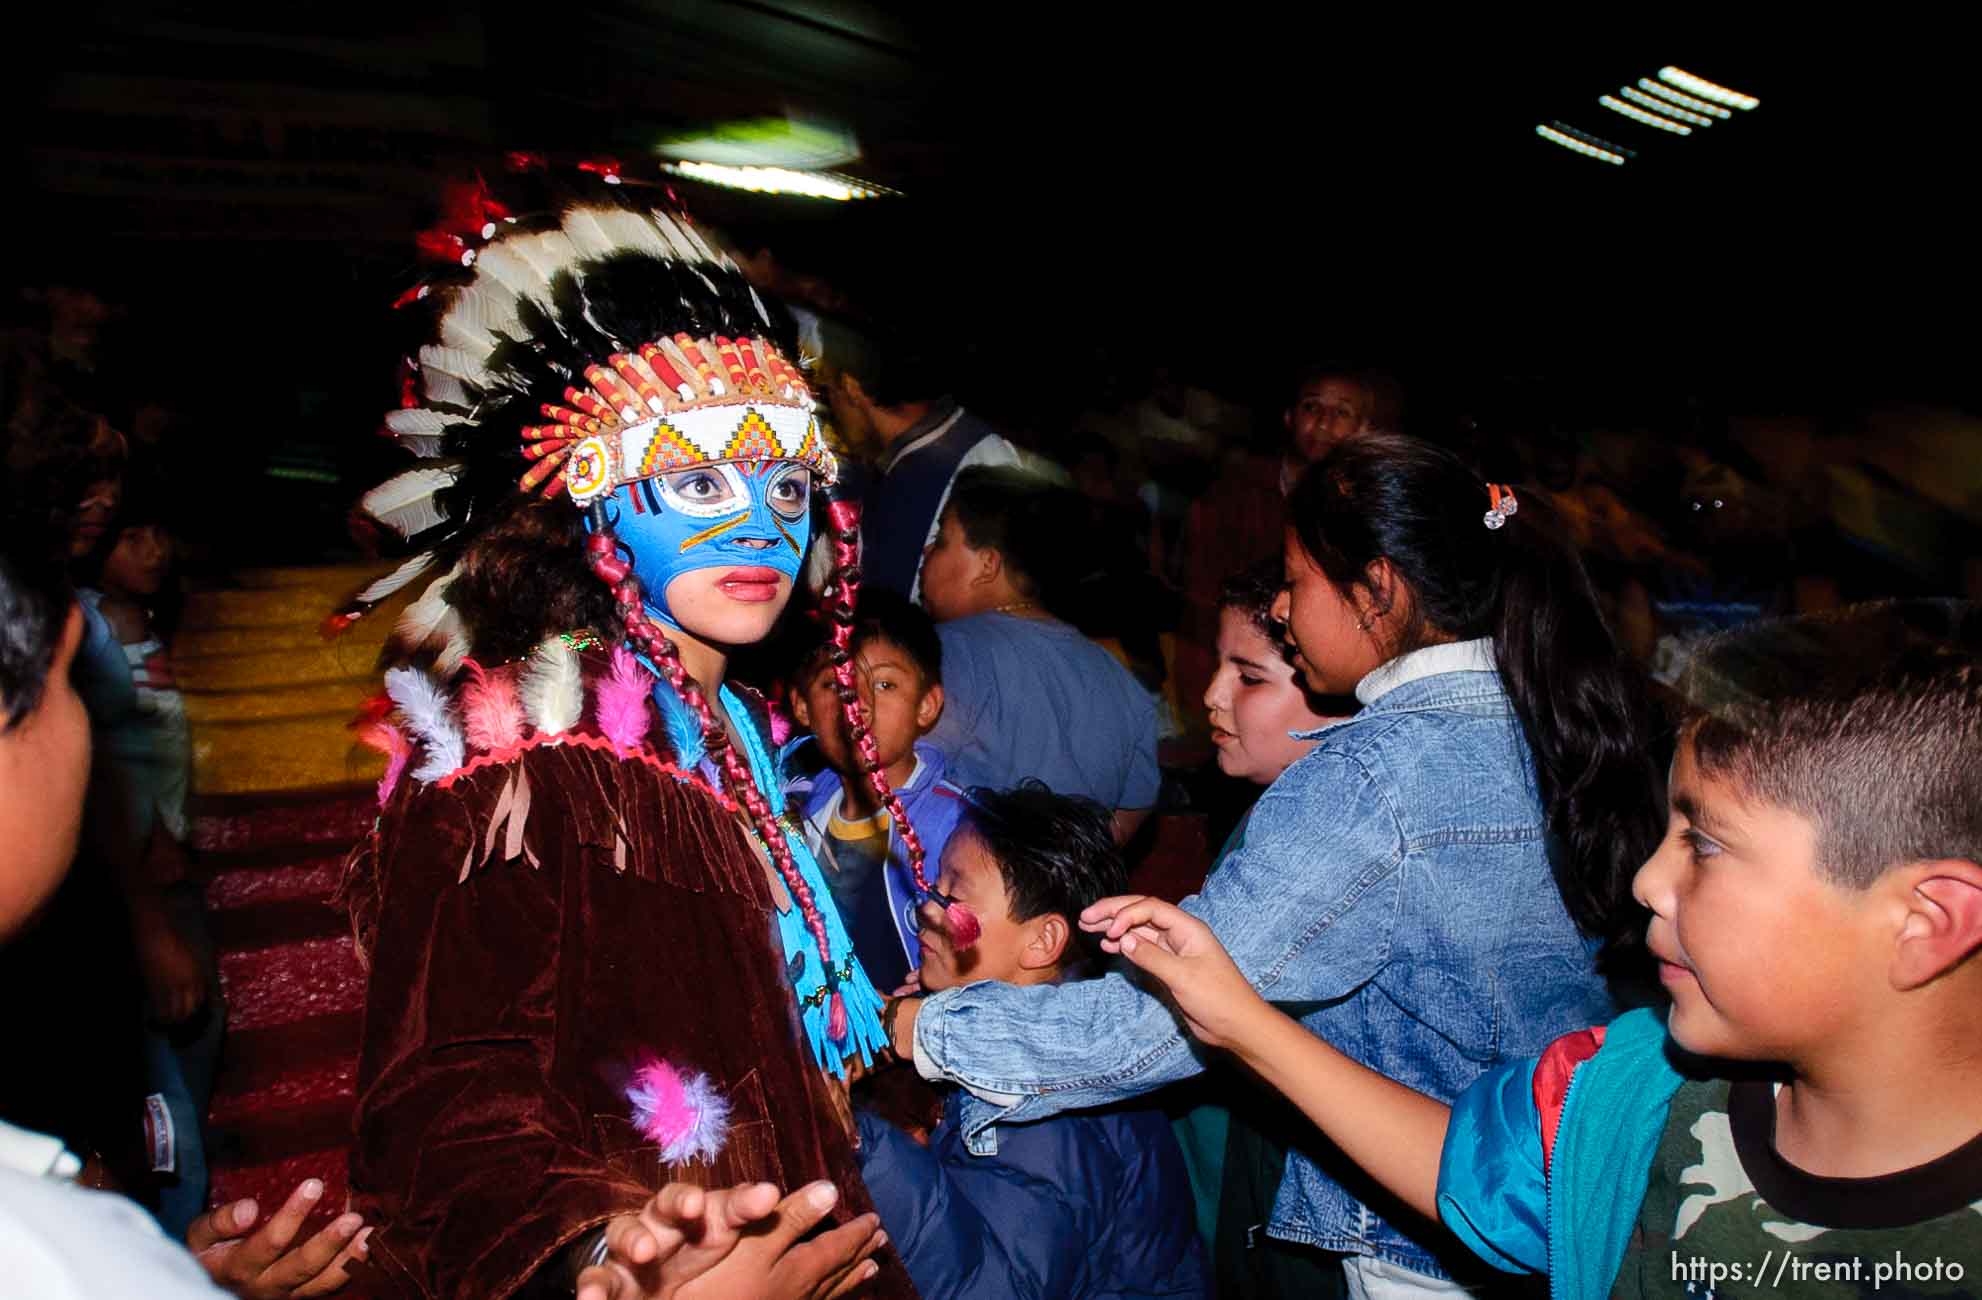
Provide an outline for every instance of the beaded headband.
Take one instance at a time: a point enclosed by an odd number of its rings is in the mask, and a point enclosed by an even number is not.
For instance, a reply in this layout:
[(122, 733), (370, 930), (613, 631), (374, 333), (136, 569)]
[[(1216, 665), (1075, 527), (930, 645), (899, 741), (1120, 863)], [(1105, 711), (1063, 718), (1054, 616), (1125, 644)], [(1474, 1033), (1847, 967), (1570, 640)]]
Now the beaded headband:
[(520, 479), (521, 489), (552, 497), (562, 488), (581, 506), (626, 484), (703, 464), (736, 461), (795, 460), (808, 466), (826, 484), (835, 480), (838, 467), (820, 432), (814, 397), (795, 368), (764, 338), (696, 340), (685, 333), (643, 344), (636, 353), (618, 353), (584, 371), (588, 389), (567, 388), (567, 405), (543, 404), (541, 413), (553, 423), (523, 427), (524, 455), (534, 464)]

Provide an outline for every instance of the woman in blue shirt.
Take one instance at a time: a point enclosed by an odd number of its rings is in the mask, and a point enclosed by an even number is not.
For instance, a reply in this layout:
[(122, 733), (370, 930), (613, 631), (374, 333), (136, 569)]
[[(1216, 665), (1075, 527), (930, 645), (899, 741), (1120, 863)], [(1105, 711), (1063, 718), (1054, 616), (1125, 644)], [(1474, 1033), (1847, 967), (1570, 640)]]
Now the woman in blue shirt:
[[(1308, 683), (1320, 693), (1354, 693), (1363, 707), (1352, 719), (1300, 735), (1318, 741), (1255, 805), (1245, 843), (1184, 907), (1210, 925), (1261, 993), (1360, 1062), (1446, 1100), (1487, 1070), (1613, 1011), (1595, 959), (1600, 946), (1619, 952), (1637, 926), (1628, 880), (1663, 828), (1650, 708), (1624, 668), (1580, 564), (1547, 523), (1541, 501), (1481, 482), (1453, 455), (1412, 439), (1369, 434), (1343, 442), (1308, 470), (1290, 500), (1285, 593), (1278, 604)], [(1204, 1062), (1166, 1005), (1123, 973), (1077, 986), (1021, 989), (982, 984), (955, 988), (891, 1010), (894, 1043), (927, 1077), (953, 1080), (972, 1092), (965, 1135), (994, 1142), (996, 1125), (1116, 1101), (1198, 1073)], [(1442, 1233), (1334, 1180), (1310, 1151), (1293, 1152), (1267, 1230), (1271, 1237), (1349, 1254), (1347, 1282), (1355, 1295), (1435, 1294), (1453, 1289)]]

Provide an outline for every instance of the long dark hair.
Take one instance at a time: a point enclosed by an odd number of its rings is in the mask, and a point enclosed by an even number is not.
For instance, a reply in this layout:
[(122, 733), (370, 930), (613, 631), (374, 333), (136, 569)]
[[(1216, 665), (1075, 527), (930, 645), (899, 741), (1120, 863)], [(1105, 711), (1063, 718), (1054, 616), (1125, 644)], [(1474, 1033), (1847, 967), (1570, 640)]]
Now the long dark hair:
[(1340, 442), (1305, 472), (1289, 501), (1291, 529), (1308, 556), (1346, 598), (1378, 559), (1387, 560), (1404, 586), (1401, 631), (1390, 652), (1398, 655), (1442, 640), (1491, 637), (1497, 667), (1531, 750), (1539, 798), (1555, 845), (1550, 864), (1568, 913), (1584, 933), (1603, 940), (1614, 959), (1639, 942), (1644, 915), (1629, 892), (1633, 876), (1664, 834), (1661, 746), (1664, 729), (1642, 677), (1622, 658), (1586, 573), (1539, 491), (1518, 490), (1518, 511), (1496, 530), (1485, 527), (1489, 489), (1458, 457), (1432, 444), (1396, 435), (1366, 434)]

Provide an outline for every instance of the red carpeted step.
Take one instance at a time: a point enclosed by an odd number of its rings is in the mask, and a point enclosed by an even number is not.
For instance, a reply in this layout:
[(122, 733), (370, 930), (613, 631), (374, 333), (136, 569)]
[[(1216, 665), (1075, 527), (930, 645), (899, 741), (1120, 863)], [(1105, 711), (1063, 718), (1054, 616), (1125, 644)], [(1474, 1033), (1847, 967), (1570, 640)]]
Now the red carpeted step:
[(328, 1015), (361, 1012), (364, 999), (364, 975), (356, 960), (352, 940), (349, 935), (287, 943), (277, 947), (223, 952), (220, 957), (221, 980), (228, 1002), (230, 1028), (236, 1031), (259, 1029)]
[(250, 907), (214, 912), (209, 916), (209, 925), (216, 944), (222, 952), (267, 948), (334, 938), (349, 932), (348, 920), (341, 910), (332, 908), (320, 899), (275, 900)]
[(332, 1144), (348, 1136), (348, 1123), (355, 1097), (356, 1056), (313, 1063), (310, 1067), (290, 1070), (249, 1091), (217, 1093), (209, 1114), (212, 1127), (246, 1163), (257, 1163)]
[(362, 1012), (344, 1012), (255, 1029), (231, 1030), (215, 1089), (221, 1097), (265, 1089), (291, 1074), (329, 1062), (356, 1061), (362, 1029)]
[(343, 785), (310, 792), (248, 797), (212, 796), (194, 801), (191, 835), (195, 848), (208, 852), (261, 851), (293, 846), (318, 845), (348, 846), (373, 827), (377, 812), (375, 789), (369, 785)]
[(268, 853), (232, 853), (208, 855), (200, 864), (206, 877), (206, 898), (209, 909), (215, 912), (252, 907), (261, 904), (314, 900), (326, 906), (341, 877), (344, 855), (342, 848), (334, 852), (304, 858), (291, 848)]

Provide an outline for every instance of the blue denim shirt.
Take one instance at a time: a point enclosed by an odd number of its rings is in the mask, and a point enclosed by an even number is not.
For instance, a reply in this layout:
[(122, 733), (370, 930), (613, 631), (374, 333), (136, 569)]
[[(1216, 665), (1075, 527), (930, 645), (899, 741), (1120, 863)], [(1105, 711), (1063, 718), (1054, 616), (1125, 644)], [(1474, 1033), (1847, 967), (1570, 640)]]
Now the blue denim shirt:
[[(1446, 671), (1397, 684), (1350, 719), (1308, 734), (1321, 742), (1283, 774), (1255, 805), (1243, 844), (1184, 908), (1211, 926), (1259, 991), (1351, 1057), (1447, 1103), (1487, 1070), (1505, 1061), (1538, 1054), (1554, 1037), (1609, 1020), (1615, 1013), (1586, 941), (1567, 915), (1551, 877), (1547, 832), (1523, 732), (1496, 672)], [(1165, 1005), (1119, 969), (1100, 979), (1040, 988), (978, 983), (931, 995), (917, 1020), (915, 1054), (924, 1075), (953, 1079), (975, 1093), (965, 1129), (981, 1150), (996, 1140), (993, 1126), (1116, 1101), (1196, 1074), (1202, 1056)], [(1363, 1203), (1300, 1151), (1294, 1151), (1267, 1229), (1272, 1237), (1376, 1257), (1435, 1275), (1445, 1273), (1432, 1251)]]

